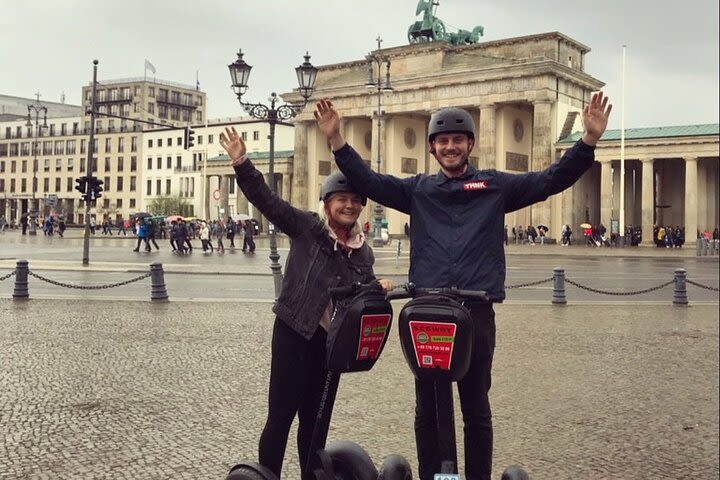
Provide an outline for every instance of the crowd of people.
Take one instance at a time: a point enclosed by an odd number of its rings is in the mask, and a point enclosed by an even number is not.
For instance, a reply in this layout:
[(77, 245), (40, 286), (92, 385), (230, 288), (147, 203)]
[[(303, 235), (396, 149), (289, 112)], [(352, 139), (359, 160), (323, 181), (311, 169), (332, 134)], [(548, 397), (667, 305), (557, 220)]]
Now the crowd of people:
[[(237, 235), (242, 239), (242, 252), (253, 254), (256, 248), (254, 237), (257, 228), (251, 220), (237, 221), (229, 217), (225, 220), (220, 219), (211, 221), (197, 220), (190, 221), (180, 218), (172, 220), (169, 224), (164, 221), (158, 221), (144, 217), (138, 217), (133, 224), (131, 221), (130, 233), (137, 238), (137, 243), (133, 251), (138, 253), (144, 245), (144, 251), (150, 252), (154, 246), (156, 250), (161, 250), (156, 239), (169, 240), (171, 252), (183, 255), (193, 253), (193, 247), (192, 240), (199, 239), (203, 253), (225, 253), (225, 240), (228, 240), (228, 248), (236, 249), (235, 239)], [(113, 235), (109, 227), (107, 234)], [(118, 234), (125, 229), (124, 225), (122, 230), (118, 229)]]

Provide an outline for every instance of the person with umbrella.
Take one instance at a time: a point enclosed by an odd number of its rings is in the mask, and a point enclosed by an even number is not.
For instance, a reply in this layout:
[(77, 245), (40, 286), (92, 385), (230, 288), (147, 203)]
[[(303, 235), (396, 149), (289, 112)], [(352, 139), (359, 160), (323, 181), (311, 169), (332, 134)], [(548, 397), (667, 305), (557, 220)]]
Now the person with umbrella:
[(546, 234), (549, 229), (546, 225), (540, 223), (537, 227), (538, 236), (539, 236), (541, 245), (544, 245), (544, 241)]
[[(582, 111), (583, 136), (555, 162), (543, 171), (518, 174), (491, 169), (478, 170), (468, 162), (475, 143), (476, 128), (472, 115), (461, 108), (443, 108), (433, 113), (428, 126), (427, 147), (439, 164), (439, 172), (400, 178), (373, 171), (342, 136), (340, 116), (328, 99), (319, 100), (314, 113), (318, 128), (329, 142), (339, 168), (362, 194), (385, 206), (410, 215), (410, 264), (408, 280), (419, 287), (432, 288), (455, 287), (468, 290), (485, 290), (492, 302), (502, 302), (505, 297), (505, 260), (502, 242), (502, 231), (505, 215), (544, 200), (572, 186), (594, 164), (594, 148), (606, 129), (611, 108), (603, 92), (595, 92)], [(458, 385), (465, 435), (465, 479), (470, 480), (491, 479), (493, 432), (489, 395), (495, 340), (495, 313), (491, 304), (469, 305), (474, 326), (472, 355), (468, 372)], [(416, 380), (415, 428), (420, 480), (431, 480), (441, 467), (435, 446), (437, 441), (436, 400), (433, 382)]]

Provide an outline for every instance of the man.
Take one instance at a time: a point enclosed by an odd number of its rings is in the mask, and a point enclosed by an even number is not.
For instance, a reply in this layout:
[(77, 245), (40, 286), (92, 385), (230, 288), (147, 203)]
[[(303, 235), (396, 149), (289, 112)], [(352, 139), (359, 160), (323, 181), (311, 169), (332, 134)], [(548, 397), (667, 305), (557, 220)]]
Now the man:
[[(570, 187), (594, 163), (594, 147), (605, 130), (612, 107), (601, 91), (594, 94), (583, 112), (584, 133), (582, 139), (566, 152), (560, 160), (541, 172), (514, 174), (492, 170), (477, 170), (467, 162), (475, 143), (475, 126), (471, 116), (461, 108), (446, 108), (432, 114), (428, 130), (428, 148), (439, 163), (440, 171), (434, 175), (423, 174), (403, 179), (372, 172), (340, 134), (340, 118), (329, 99), (318, 102), (315, 114), (319, 129), (328, 139), (340, 169), (362, 194), (386, 206), (410, 215), (410, 232), (411, 246), (409, 280), (421, 287), (435, 288), (456, 286), (461, 289), (487, 291), (492, 302), (501, 302), (504, 298), (505, 265), (502, 241), (505, 214), (539, 202)], [(470, 480), (491, 479), (493, 432), (488, 394), (491, 383), (491, 369), (495, 343), (495, 322), (492, 304), (469, 305), (475, 326), (471, 365), (466, 376), (457, 384), (465, 427), (465, 479)], [(437, 456), (436, 441), (435, 401), (432, 383), (416, 381), (416, 411), (415, 426), (420, 480), (432, 480), (434, 473), (440, 472), (440, 460)]]

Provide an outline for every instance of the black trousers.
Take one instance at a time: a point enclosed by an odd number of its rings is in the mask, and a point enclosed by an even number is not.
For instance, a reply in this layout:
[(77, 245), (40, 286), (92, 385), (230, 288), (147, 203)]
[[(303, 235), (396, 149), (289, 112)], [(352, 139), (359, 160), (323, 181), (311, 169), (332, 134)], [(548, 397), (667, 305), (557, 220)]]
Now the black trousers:
[(320, 326), (309, 341), (297, 333), (280, 319), (276, 318), (273, 330), (271, 372), (269, 389), (268, 416), (259, 444), (259, 462), (268, 468), (281, 478), (282, 465), (291, 424), (297, 413), (299, 420), (297, 439), (298, 452), (302, 469), (307, 461), (315, 420), (318, 411), (326, 376), (325, 359), (327, 332)]
[[(495, 346), (495, 316), (492, 305), (485, 304), (471, 309), (474, 337), (471, 364), (465, 377), (458, 383), (458, 387), (464, 427), (465, 471), (463, 478), (467, 480), (491, 480), (493, 435), (491, 411), (488, 396), (491, 385), (491, 374), (492, 362)], [(433, 480), (434, 474), (440, 472), (441, 462), (437, 450), (438, 430), (436, 420), (436, 409), (433, 382), (415, 380), (416, 406), (415, 430), (420, 480)]]

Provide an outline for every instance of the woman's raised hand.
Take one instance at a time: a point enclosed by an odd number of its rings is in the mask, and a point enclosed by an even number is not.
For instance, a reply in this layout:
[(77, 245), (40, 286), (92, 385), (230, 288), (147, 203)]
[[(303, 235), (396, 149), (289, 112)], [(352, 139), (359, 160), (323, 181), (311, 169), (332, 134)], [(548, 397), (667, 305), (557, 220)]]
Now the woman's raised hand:
[(230, 157), (232, 166), (240, 165), (245, 160), (246, 148), (245, 143), (234, 127), (226, 127), (224, 132), (220, 134), (220, 144), (226, 151)]

